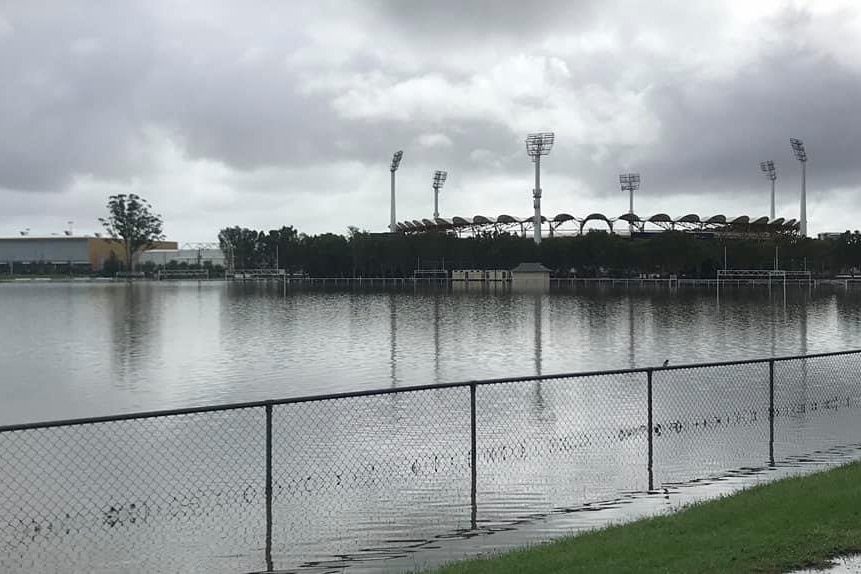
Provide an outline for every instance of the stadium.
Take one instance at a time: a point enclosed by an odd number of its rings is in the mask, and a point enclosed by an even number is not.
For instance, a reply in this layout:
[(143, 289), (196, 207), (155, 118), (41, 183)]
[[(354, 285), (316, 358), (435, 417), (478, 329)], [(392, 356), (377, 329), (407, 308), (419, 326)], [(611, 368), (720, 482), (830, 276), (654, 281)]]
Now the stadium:
[[(547, 237), (577, 235), (590, 231), (596, 226), (613, 234), (636, 235), (659, 233), (669, 231), (679, 231), (698, 235), (740, 238), (765, 238), (777, 235), (793, 235), (799, 233), (800, 223), (795, 219), (742, 216), (730, 217), (720, 214), (708, 216), (689, 214), (674, 218), (663, 212), (642, 218), (633, 213), (626, 213), (617, 217), (610, 217), (601, 213), (594, 213), (581, 217), (565, 213), (560, 213), (550, 218), (541, 215), (541, 234)], [(480, 236), (499, 233), (518, 234), (525, 237), (535, 229), (533, 217), (523, 218), (505, 214), (494, 217), (479, 215), (469, 217), (436, 218), (398, 222), (396, 226), (396, 231), (407, 234), (440, 233), (451, 233), (461, 236)]]

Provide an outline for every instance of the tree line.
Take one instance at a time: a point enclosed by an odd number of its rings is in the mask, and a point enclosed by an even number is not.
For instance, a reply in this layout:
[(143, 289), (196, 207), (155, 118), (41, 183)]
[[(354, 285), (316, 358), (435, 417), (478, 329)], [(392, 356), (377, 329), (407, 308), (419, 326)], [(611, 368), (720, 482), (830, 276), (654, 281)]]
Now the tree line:
[(671, 275), (699, 278), (714, 278), (718, 269), (771, 269), (775, 267), (785, 270), (809, 270), (819, 277), (856, 272), (861, 268), (861, 234), (848, 232), (836, 238), (818, 239), (784, 236), (759, 239), (722, 237), (719, 233), (709, 237), (680, 232), (668, 232), (632, 238), (594, 230), (583, 235), (546, 238), (540, 244), (515, 234), (491, 233), (475, 237), (459, 237), (446, 233), (416, 235), (378, 234), (350, 228), (347, 235), (332, 234), (307, 235), (288, 225), (280, 229), (265, 231), (236, 227), (222, 229), (219, 234), (220, 246), (236, 269), (279, 268), (316, 277), (410, 277), (419, 269), (509, 269), (524, 261), (539, 261), (559, 275), (634, 277), (644, 274)]

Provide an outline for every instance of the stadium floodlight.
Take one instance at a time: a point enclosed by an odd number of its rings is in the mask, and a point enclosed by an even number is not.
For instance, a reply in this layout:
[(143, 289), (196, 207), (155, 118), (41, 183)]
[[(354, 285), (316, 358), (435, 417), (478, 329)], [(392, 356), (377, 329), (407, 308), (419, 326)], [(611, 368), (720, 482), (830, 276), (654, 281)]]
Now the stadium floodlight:
[[(641, 178), (639, 173), (627, 173), (625, 174), (620, 174), (619, 179), (621, 190), (629, 192), (629, 214), (634, 214), (634, 191), (639, 190)], [(633, 232), (634, 227), (633, 222), (629, 222), (629, 231)]]
[(760, 162), (760, 168), (761, 170), (771, 182), (770, 211), (770, 218), (773, 222), (775, 218), (775, 181), (777, 177), (776, 170), (774, 163), (771, 159), (766, 161)]
[(534, 206), (534, 218), (533, 222), (534, 234), (534, 240), (538, 245), (541, 241), (541, 217), (540, 202), (541, 198), (540, 175), (540, 160), (541, 156), (549, 154), (555, 140), (555, 134), (552, 132), (530, 133), (525, 141), (527, 153), (535, 164), (535, 186), (533, 190)]
[(802, 184), (801, 188), (799, 232), (803, 236), (807, 235), (806, 199), (806, 163), (808, 158), (804, 144), (802, 140), (795, 138), (790, 138), (790, 142), (795, 158), (802, 163)]
[(395, 233), (397, 231), (396, 214), (396, 207), (395, 190), (396, 186), (395, 179), (395, 174), (398, 169), (403, 156), (403, 151), (401, 150), (394, 153), (390, 168), (391, 178), (391, 199), (390, 222), (389, 228), (391, 233)]
[(439, 218), (438, 199), (439, 191), (443, 186), (447, 178), (447, 171), (441, 170), (436, 170), (433, 177), (434, 201), (434, 218)]

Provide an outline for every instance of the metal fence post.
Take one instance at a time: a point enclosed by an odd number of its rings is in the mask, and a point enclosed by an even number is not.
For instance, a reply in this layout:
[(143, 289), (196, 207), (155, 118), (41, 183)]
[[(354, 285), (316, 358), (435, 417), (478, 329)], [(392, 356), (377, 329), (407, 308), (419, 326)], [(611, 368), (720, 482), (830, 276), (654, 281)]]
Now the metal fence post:
[(272, 404), (265, 405), (266, 421), (266, 445), (265, 450), (266, 454), (265, 471), (266, 476), (265, 489), (266, 521), (266, 535), (265, 558), (267, 571), (273, 571), (272, 552), (272, 498), (273, 492), (272, 483), (272, 416), (273, 408)]
[(647, 376), (647, 399), (648, 451), (648, 461), (647, 465), (648, 473), (648, 491), (654, 490), (653, 461), (653, 441), (654, 435), (653, 412), (653, 372), (651, 368), (646, 370)]
[(471, 525), (472, 529), (477, 529), (477, 439), (476, 416), (476, 395), (477, 385), (473, 382), (470, 386), (471, 435)]
[(774, 467), (774, 420), (775, 416), (774, 401), (774, 367), (775, 363), (774, 359), (770, 359), (769, 362), (769, 439), (769, 464)]

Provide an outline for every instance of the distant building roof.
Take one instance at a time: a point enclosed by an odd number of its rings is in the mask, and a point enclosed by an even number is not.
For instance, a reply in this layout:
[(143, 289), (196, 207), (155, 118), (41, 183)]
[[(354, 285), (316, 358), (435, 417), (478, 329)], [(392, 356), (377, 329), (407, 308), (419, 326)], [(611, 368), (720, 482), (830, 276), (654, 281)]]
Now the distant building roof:
[(552, 271), (547, 268), (540, 263), (536, 262), (524, 262), (512, 269), (512, 273), (549, 273)]

